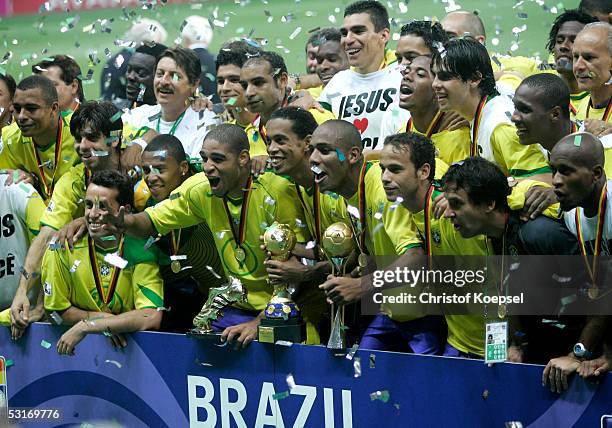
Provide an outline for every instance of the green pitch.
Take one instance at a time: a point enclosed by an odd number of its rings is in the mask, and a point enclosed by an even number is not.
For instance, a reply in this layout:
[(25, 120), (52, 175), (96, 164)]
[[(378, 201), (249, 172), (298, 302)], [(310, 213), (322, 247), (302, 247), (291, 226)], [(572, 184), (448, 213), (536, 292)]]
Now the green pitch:
[[(210, 49), (215, 53), (223, 42), (231, 38), (249, 35), (267, 40), (266, 48), (278, 51), (285, 59), (290, 71), (303, 72), (305, 63), (304, 44), (313, 28), (341, 25), (343, 9), (350, 1), (302, 0), (298, 1), (262, 0), (238, 1), (214, 1), (175, 5), (158, 5), (150, 9), (107, 9), (4, 18), (0, 22), (1, 54), (4, 58), (0, 66), (18, 80), (30, 74), (32, 64), (52, 54), (63, 53), (73, 56), (82, 67), (86, 98), (91, 99), (99, 98), (101, 69), (108, 57), (120, 50), (114, 42), (121, 37), (138, 16), (155, 19), (163, 24), (168, 33), (167, 45), (173, 45), (185, 17), (194, 14), (209, 17), (215, 26), (215, 35)], [(545, 45), (550, 27), (556, 15), (554, 11), (577, 6), (578, 0), (563, 4), (553, 0), (460, 0), (454, 1), (426, 0), (384, 1), (392, 18), (392, 32), (398, 38), (401, 25), (413, 19), (436, 18), (441, 19), (445, 14), (445, 7), (458, 4), (465, 10), (478, 11), (486, 25), (489, 51), (517, 55), (539, 55), (546, 59)], [(110, 32), (101, 32), (101, 20), (107, 20), (106, 25)], [(513, 35), (513, 29), (522, 31)], [(392, 39), (390, 47), (396, 46)]]

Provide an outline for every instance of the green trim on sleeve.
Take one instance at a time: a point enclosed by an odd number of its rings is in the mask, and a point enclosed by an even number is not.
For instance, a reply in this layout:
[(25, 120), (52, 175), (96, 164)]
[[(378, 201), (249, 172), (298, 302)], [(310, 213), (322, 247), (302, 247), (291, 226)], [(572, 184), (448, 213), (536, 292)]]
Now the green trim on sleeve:
[(331, 104), (330, 104), (326, 102), (319, 102), (320, 105), (326, 110), (332, 113), (333, 113), (332, 107)]
[(60, 230), (59, 229), (53, 226), (43, 222), (40, 222), (40, 226), (43, 227), (47, 227), (51, 228), (56, 231)]
[(139, 289), (146, 298), (156, 307), (163, 307), (163, 298), (162, 298), (156, 293), (147, 287), (137, 283), (137, 285)]
[(509, 171), (509, 174), (517, 178), (520, 178), (527, 177), (544, 173), (552, 173), (552, 169), (548, 166), (547, 166), (532, 170), (527, 170), (513, 169)]

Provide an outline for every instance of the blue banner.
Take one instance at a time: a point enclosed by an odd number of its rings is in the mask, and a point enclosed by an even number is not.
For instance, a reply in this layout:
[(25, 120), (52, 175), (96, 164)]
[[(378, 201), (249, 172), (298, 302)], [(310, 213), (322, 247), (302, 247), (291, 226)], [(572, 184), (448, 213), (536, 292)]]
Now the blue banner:
[[(352, 360), (321, 347), (296, 345), (286, 346), (253, 343), (247, 349), (238, 351), (206, 340), (196, 340), (177, 334), (146, 332), (126, 336), (128, 347), (117, 351), (104, 336), (89, 335), (77, 347), (75, 356), (58, 356), (55, 346), (64, 329), (36, 323), (18, 342), (11, 341), (9, 329), (0, 329), (0, 354), (8, 360), (7, 383), (10, 409), (60, 409), (61, 419), (19, 420), (22, 426), (66, 426), (99, 420), (113, 421), (129, 427), (319, 427), (333, 428), (368, 427), (501, 427), (508, 421), (520, 421), (524, 427), (585, 427), (612, 426), (605, 415), (612, 414), (612, 385), (608, 376), (597, 385), (574, 376), (566, 393), (558, 395), (541, 386), (542, 365), (498, 364), (488, 368), (482, 361), (358, 350)], [(355, 368), (355, 358), (359, 358), (361, 374)]]

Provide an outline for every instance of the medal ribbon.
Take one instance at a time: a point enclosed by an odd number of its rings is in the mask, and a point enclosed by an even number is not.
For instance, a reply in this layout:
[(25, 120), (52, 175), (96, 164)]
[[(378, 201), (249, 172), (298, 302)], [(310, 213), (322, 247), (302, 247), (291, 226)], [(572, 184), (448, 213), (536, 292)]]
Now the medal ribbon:
[(426, 250), (429, 263), (433, 254), (432, 246), (431, 241), (432, 241), (431, 230), (431, 215), (430, 211), (431, 203), (431, 199), (434, 189), (433, 183), (429, 188), (426, 195), (424, 214), (425, 232), (425, 240)]
[(47, 184), (45, 176), (44, 169), (36, 144), (32, 141), (34, 154), (39, 171), (46, 196), (51, 197), (53, 191), (54, 183), (55, 176), (59, 165), (59, 158), (61, 154), (62, 140), (63, 129), (63, 125), (61, 115), (58, 122), (58, 129), (56, 137), (54, 158), (55, 162), (53, 168), (53, 173), (50, 184)]
[(172, 255), (176, 256), (178, 254), (180, 243), (182, 229), (179, 229), (178, 233), (178, 237), (173, 229), (171, 232), (171, 238), (170, 243)]
[(598, 257), (601, 251), (603, 236), (603, 230), (605, 222), (605, 217), (607, 197), (607, 183), (605, 183), (602, 189), (599, 201), (597, 214), (598, 218), (597, 225), (597, 232), (595, 242), (595, 247), (593, 251), (593, 259), (592, 264), (589, 263), (586, 248), (586, 244), (583, 237), (580, 219), (579, 209), (577, 207), (575, 213), (576, 230), (579, 244), (589, 275), (591, 278), (594, 286), (596, 285), (598, 262)]
[(246, 230), (246, 223), (248, 210), (248, 206), (250, 198), (252, 182), (252, 176), (250, 176), (247, 184), (247, 188), (243, 190), (243, 202), (241, 207), (239, 227), (237, 236), (235, 230), (232, 216), (228, 206), (226, 197), (223, 198), (224, 206), (225, 210), (233, 237), (238, 247), (242, 247), (245, 238)]
[[(602, 121), (607, 122), (611, 112), (612, 108), (612, 97), (611, 97), (608, 102), (603, 115), (601, 119)], [(592, 102), (590, 99), (587, 108), (586, 118), (588, 119), (589, 118), (589, 114)]]
[[(434, 132), (438, 127), (440, 122), (444, 116), (444, 112), (438, 111), (435, 115), (428, 127), (426, 133), (424, 134), (427, 138), (431, 138)], [(417, 130), (414, 126), (412, 116), (408, 121), (406, 127), (406, 132), (413, 132), (413, 129)]]
[[(320, 208), (320, 192), (319, 187), (315, 182), (313, 185), (313, 208), (314, 226), (315, 230), (310, 232), (314, 232), (317, 245), (321, 245), (321, 231)], [(304, 211), (308, 211), (308, 207), (305, 202), (302, 194), (299, 185), (295, 184), (298, 197), (303, 207)]]
[(366, 235), (366, 212), (365, 179), (367, 162), (364, 162), (361, 170), (359, 182), (359, 209), (361, 229), (361, 233), (359, 239), (360, 245), (360, 249), (362, 253), (367, 254), (365, 239)]
[[(175, 133), (177, 128), (182, 120), (186, 112), (186, 109), (177, 119), (173, 124), (168, 134), (174, 136)], [(160, 130), (161, 113), (157, 120), (156, 125), (156, 130), (159, 134)]]
[[(97, 261), (93, 239), (88, 235), (88, 248), (90, 263), (93, 268), (93, 275), (96, 288), (99, 296), (102, 301), (104, 307), (108, 307), (108, 305), (113, 299), (116, 289), (121, 268), (120, 269), (115, 266), (112, 267), (111, 280), (107, 295), (105, 296), (100, 277), (100, 273)], [(121, 258), (123, 254), (124, 242), (124, 236), (122, 236), (120, 241), (118, 253)]]
[(480, 126), (480, 122), (482, 118), (482, 112), (486, 103), (488, 100), (488, 96), (483, 96), (481, 99), (476, 112), (474, 120), (474, 124), (472, 128), (472, 137), (470, 147), (470, 156), (478, 156), (477, 144), (477, 140), (478, 132)]

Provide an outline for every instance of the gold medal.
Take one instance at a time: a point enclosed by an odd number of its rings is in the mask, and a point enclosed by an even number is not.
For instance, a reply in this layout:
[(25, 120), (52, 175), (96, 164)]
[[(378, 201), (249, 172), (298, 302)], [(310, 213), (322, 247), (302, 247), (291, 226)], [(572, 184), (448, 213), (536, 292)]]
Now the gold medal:
[(498, 316), (500, 319), (504, 319), (506, 317), (507, 313), (507, 308), (506, 304), (500, 304), (498, 307)]
[(596, 285), (592, 285), (588, 290), (587, 294), (590, 299), (593, 300), (597, 299), (597, 298), (599, 294), (599, 289)]
[(236, 259), (239, 263), (243, 263), (244, 262), (246, 258), (246, 254), (243, 248), (239, 247), (238, 247), (234, 250), (234, 254)]
[(360, 253), (358, 256), (358, 263), (359, 267), (363, 268), (367, 267), (368, 263), (368, 256), (364, 253)]
[(180, 272), (181, 270), (181, 265), (180, 261), (176, 260), (173, 260), (171, 263), (171, 268), (172, 272), (176, 274)]

